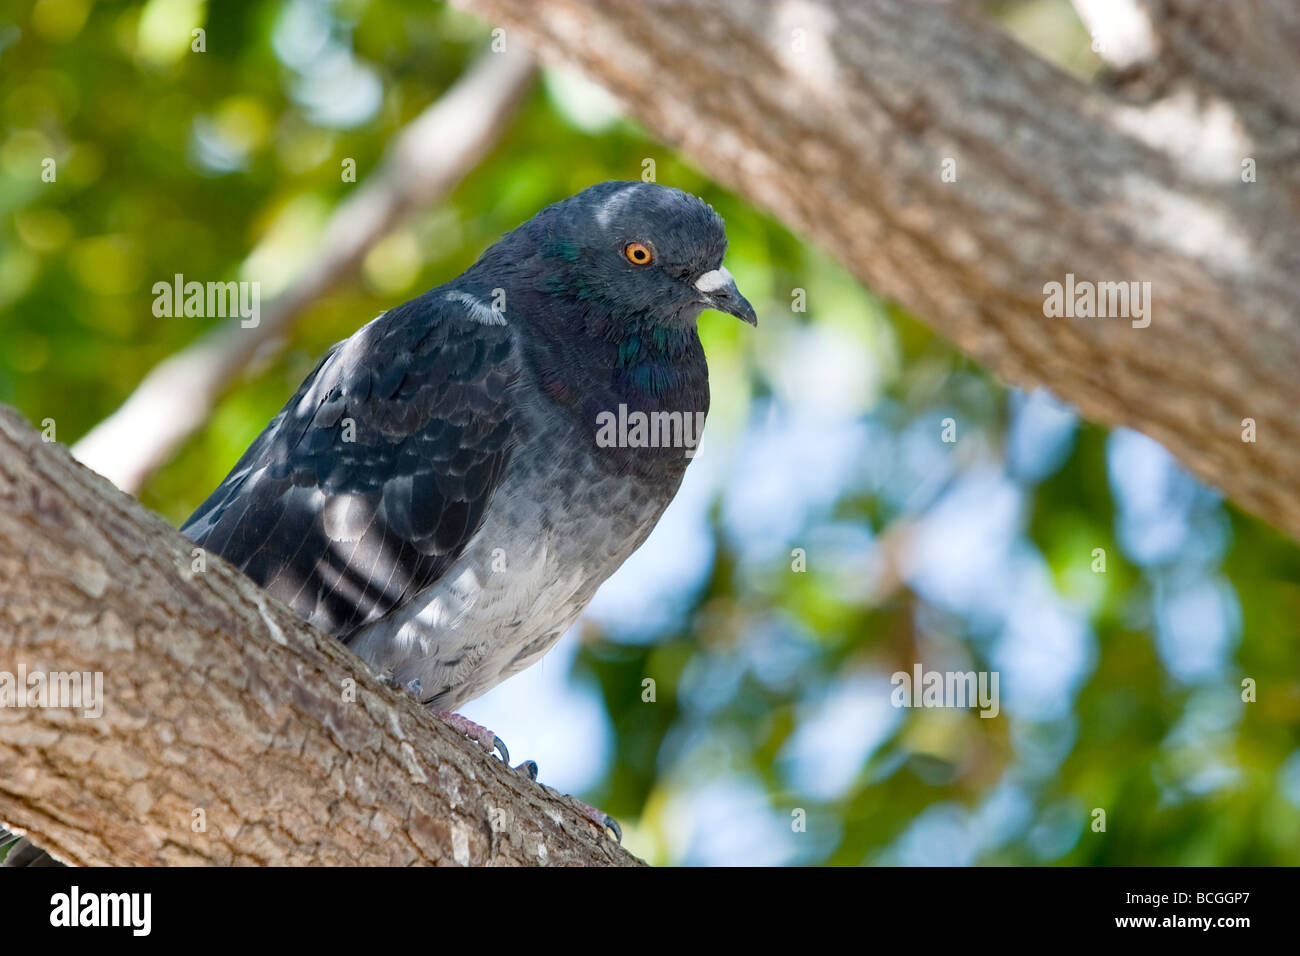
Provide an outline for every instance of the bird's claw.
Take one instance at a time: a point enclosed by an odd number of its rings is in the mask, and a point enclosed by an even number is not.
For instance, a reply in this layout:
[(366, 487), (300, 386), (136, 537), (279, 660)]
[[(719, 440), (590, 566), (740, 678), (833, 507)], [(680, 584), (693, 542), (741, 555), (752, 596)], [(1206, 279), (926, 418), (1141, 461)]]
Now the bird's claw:
[[(487, 750), (499, 752), (503, 761), (508, 767), (510, 759), (508, 749), (502, 740), (490, 730), (458, 714), (447, 712), (440, 712), (435, 715), (444, 721), (454, 729), (478, 743)], [(608, 814), (594, 807), (578, 801), (586, 817), (602, 829), (612, 832), (617, 842), (622, 843), (622, 830), (617, 821)], [(534, 760), (526, 760), (513, 768), (523, 773), (533, 782), (538, 782), (539, 768)]]
[(613, 817), (601, 810), (580, 801), (574, 801), (579, 804), (585, 816), (603, 830), (608, 830), (612, 832), (617, 842), (621, 844), (622, 840), (622, 832), (621, 827)]
[(466, 718), (459, 714), (447, 712), (440, 712), (435, 714), (454, 729), (473, 740), (489, 752), (498, 751), (502, 759), (508, 766), (510, 759), (509, 752), (503, 741), (489, 729)]
[(622, 840), (622, 833), (621, 826), (613, 817), (608, 814), (601, 814), (600, 826), (612, 832), (617, 843), (621, 844)]
[(393, 673), (384, 673), (379, 676), (380, 682), (391, 689), (398, 690), (404, 690), (416, 697), (418, 701), (422, 695), (422, 686), (421, 682), (418, 678), (402, 683)]

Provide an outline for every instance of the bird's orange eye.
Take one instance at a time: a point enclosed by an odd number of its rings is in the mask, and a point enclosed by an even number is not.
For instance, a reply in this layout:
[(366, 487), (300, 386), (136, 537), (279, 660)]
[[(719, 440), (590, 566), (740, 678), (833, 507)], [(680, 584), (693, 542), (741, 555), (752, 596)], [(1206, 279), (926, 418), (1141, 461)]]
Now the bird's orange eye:
[(639, 242), (633, 242), (626, 245), (624, 250), (624, 254), (627, 259), (634, 264), (640, 266), (644, 266), (650, 264), (653, 260), (653, 254), (649, 248), (644, 244)]

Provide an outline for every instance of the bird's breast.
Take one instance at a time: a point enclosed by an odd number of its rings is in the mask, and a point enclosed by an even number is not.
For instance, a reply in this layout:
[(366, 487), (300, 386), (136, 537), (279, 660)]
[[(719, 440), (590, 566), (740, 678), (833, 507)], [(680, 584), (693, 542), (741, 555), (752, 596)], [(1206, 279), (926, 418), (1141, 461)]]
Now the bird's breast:
[[(649, 478), (636, 469), (612, 467), (608, 455), (576, 419), (535, 405), (520, 410), (516, 442), (502, 483), (493, 494), (483, 525), (445, 575), (401, 611), (358, 634), (349, 645), (381, 671), (405, 683), (419, 679), (423, 696), (439, 709), (453, 709), (538, 660), (573, 623), (601, 585), (646, 538), (674, 494), (689, 458), (677, 454), (680, 467), (652, 469)], [(645, 453), (637, 448), (614, 446), (613, 454)]]

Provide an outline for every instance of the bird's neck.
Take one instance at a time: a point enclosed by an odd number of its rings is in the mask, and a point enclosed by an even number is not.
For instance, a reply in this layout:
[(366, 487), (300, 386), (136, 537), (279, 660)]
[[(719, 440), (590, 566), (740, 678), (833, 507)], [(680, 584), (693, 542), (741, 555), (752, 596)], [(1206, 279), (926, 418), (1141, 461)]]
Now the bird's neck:
[(695, 325), (670, 327), (645, 323), (630, 325), (612, 335), (612, 346), (602, 358), (602, 365), (610, 362), (609, 381), (612, 395), (638, 407), (653, 410), (699, 411), (701, 399), (707, 403), (707, 368)]
[(525, 354), (546, 378), (560, 378), (574, 389), (599, 400), (623, 403), (636, 410), (707, 411), (708, 395), (707, 367), (695, 325), (667, 326), (645, 319), (622, 317), (617, 321), (589, 313), (583, 317), (583, 334), (545, 334), (559, 330), (540, 328), (526, 338)]
[[(571, 419), (613, 469), (676, 483), (690, 458), (676, 444), (637, 445), (636, 424), (652, 419), (654, 427), (678, 429), (696, 443), (709, 405), (707, 366), (695, 325), (666, 326), (642, 317), (621, 317), (618, 322), (589, 310), (582, 318), (568, 317), (584, 326), (582, 334), (572, 335), (572, 325), (564, 333), (547, 323), (532, 327), (524, 338), (523, 355), (542, 393)], [(601, 424), (613, 422), (619, 434), (619, 443), (612, 446), (602, 439)]]

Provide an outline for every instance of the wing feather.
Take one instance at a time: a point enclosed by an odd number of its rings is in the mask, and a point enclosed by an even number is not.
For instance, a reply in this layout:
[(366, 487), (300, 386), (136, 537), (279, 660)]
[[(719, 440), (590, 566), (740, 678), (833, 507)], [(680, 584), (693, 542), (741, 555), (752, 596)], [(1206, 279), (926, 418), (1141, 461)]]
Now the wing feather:
[(486, 508), (505, 471), (514, 437), (508, 397), (520, 369), (508, 326), (483, 323), (444, 295), (429, 293), (383, 315), (334, 347), (181, 530), (200, 546), (225, 558), (314, 624), (346, 640), (355, 631), (395, 610), (443, 575), (483, 523)]

